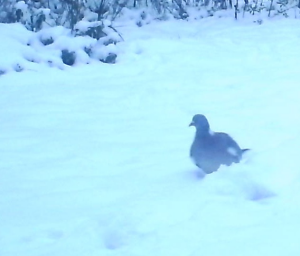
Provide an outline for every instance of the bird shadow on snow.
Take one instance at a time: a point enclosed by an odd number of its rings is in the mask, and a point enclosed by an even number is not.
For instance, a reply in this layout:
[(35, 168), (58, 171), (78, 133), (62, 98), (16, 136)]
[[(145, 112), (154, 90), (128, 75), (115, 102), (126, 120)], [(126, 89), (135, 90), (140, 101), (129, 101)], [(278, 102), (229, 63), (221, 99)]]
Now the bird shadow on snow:
[(242, 167), (241, 169), (237, 168), (232, 168), (233, 170), (228, 170), (228, 175), (225, 179), (224, 183), (228, 185), (228, 190), (230, 194), (232, 192), (235, 196), (240, 196), (246, 200), (258, 202), (263, 202), (277, 195), (269, 188), (267, 184), (265, 184), (249, 173), (246, 169)]
[(263, 185), (255, 183), (254, 183), (247, 187), (247, 199), (253, 201), (260, 201), (271, 198), (276, 196), (276, 194), (269, 189), (267, 188)]
[(206, 176), (207, 174), (200, 169), (199, 168), (195, 169), (197, 168), (194, 169), (189, 172), (189, 177), (194, 179), (203, 180)]

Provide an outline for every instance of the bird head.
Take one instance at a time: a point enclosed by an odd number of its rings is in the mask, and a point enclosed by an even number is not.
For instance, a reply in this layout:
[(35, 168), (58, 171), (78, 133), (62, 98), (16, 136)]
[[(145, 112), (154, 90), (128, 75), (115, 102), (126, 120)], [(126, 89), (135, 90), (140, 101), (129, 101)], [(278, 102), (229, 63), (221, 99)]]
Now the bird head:
[(189, 126), (195, 126), (197, 130), (206, 131), (208, 132), (209, 130), (209, 124), (207, 118), (203, 115), (201, 114), (197, 114), (193, 117), (192, 121)]

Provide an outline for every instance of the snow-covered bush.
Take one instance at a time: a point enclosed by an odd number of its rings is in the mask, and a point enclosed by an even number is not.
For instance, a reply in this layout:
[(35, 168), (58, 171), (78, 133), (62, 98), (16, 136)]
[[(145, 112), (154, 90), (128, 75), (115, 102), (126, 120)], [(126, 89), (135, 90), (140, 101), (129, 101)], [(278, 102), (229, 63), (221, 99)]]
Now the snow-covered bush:
[[(89, 63), (94, 60), (101, 61), (107, 63), (115, 63), (117, 55), (117, 50), (116, 43), (122, 40), (118, 33), (111, 28), (109, 22), (97, 22), (91, 23), (82, 21), (75, 25), (74, 31), (62, 27), (58, 27), (45, 29), (37, 33), (37, 40), (34, 36), (31, 45), (41, 45), (41, 47), (51, 50), (55, 50), (59, 52), (59, 56), (64, 64), (71, 66), (80, 63)], [(91, 25), (95, 27), (102, 27), (102, 33), (99, 38), (87, 34)], [(116, 57), (112, 61), (112, 56)]]
[(12, 23), (17, 22), (18, 17), (20, 17), (21, 13), (17, 12), (17, 11), (14, 7), (17, 2), (16, 0), (0, 0), (0, 22), (5, 23)]
[[(117, 43), (104, 44), (104, 41), (111, 39), (111, 42), (119, 42), (121, 39), (116, 32), (105, 25), (104, 28), (106, 35), (98, 40), (86, 35), (77, 35), (70, 29), (65, 28), (61, 26), (45, 28), (37, 32), (28, 31), (20, 24), (0, 24), (0, 32), (2, 40), (0, 44), (2, 51), (2, 58), (0, 58), (0, 76), (12, 71), (19, 72), (26, 70), (36, 70), (40, 66), (44, 66), (64, 69), (68, 66), (77, 66), (85, 64), (100, 62), (112, 64), (116, 62), (118, 51)], [(14, 50), (10, 51), (12, 47)]]
[[(234, 16), (237, 18), (242, 14), (241, 18), (248, 14), (252, 16), (256, 16), (273, 17), (279, 15), (286, 17), (299, 13), (300, 4), (300, 0), (280, 0), (276, 1), (272, 0), (246, 0), (242, 1), (236, 0), (197, 0), (193, 1), (189, 0), (151, 0), (150, 3), (152, 8), (156, 10), (160, 19), (167, 19), (169, 15), (170, 15), (178, 19), (195, 19), (216, 16), (220, 17), (229, 15)], [(139, 5), (144, 7), (149, 5), (147, 0), (138, 1)]]
[(34, 31), (38, 31), (44, 27), (59, 25), (73, 29), (76, 24), (83, 19), (91, 21), (99, 21), (103, 19), (107, 19), (114, 20), (120, 13), (123, 7), (127, 6), (127, 0), (50, 0), (52, 1), (44, 0), (35, 1), (37, 0), (0, 0), (0, 23), (12, 23), (19, 22), (25, 25), (27, 29)]
[[(114, 20), (122, 15), (124, 7), (131, 9), (141, 10), (144, 16), (153, 16), (158, 19), (163, 20), (171, 16), (180, 19), (195, 19), (213, 16), (218, 16), (218, 17), (231, 15), (237, 18), (243, 17), (247, 15), (271, 17), (281, 15), (285, 17), (299, 13), (300, 0), (245, 0), (241, 1), (237, 0), (150, 0), (50, 0), (21, 0), (0, 0), (0, 22), (7, 23), (19, 22), (25, 25), (27, 29), (34, 31), (38, 31), (43, 28), (51, 26), (63, 26), (67, 28), (74, 29), (77, 23), (83, 20), (91, 22), (106, 20)], [(142, 15), (135, 23), (139, 26), (143, 26), (145, 23)], [(101, 33), (101, 28), (96, 32), (96, 28), (91, 26), (91, 32), (94, 35)], [(152, 10), (155, 10), (156, 14), (154, 16)]]
[(88, 36), (97, 40), (97, 43), (94, 45), (85, 47), (85, 52), (91, 57), (99, 60), (105, 63), (115, 63), (117, 56), (115, 46), (118, 42), (122, 41), (123, 39), (119, 33), (113, 28), (110, 21), (106, 20), (98, 21), (92, 22), (82, 21), (76, 24), (74, 28), (76, 36)]
[(24, 24), (27, 29), (33, 31), (38, 31), (46, 26), (50, 26), (55, 25), (51, 16), (51, 10), (41, 3), (44, 1), (37, 2), (33, 1), (27, 1), (5, 0), (0, 0), (0, 22), (5, 23), (13, 23), (18, 22)]
[[(123, 39), (107, 18), (114, 19), (120, 12), (126, 2), (122, 2), (115, 0), (52, 0), (54, 1), (42, 0), (38, 1), (32, 0), (26, 0), (22, 1), (14, 0), (0, 0), (0, 22), (5, 23), (21, 23), (30, 31), (36, 32), (36, 37), (33, 35), (28, 45), (36, 49), (40, 49), (45, 48), (49, 51), (54, 51), (55, 60), (49, 58), (46, 62), (57, 67), (57, 57), (65, 64), (71, 66), (80, 63), (89, 63), (93, 60), (97, 60), (106, 63), (115, 63), (117, 56), (116, 44)], [(27, 60), (34, 62), (34, 58), (28, 56)], [(13, 68), (17, 71), (22, 71), (22, 68)]]

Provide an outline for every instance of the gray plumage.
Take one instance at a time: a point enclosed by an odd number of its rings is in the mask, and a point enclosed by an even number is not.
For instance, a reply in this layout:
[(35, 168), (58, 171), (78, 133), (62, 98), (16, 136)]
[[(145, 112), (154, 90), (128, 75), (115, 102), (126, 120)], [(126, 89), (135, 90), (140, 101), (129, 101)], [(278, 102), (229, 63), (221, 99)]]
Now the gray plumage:
[(206, 173), (211, 173), (217, 171), (220, 165), (225, 165), (229, 166), (233, 163), (239, 163), (241, 159), (244, 152), (249, 149), (241, 149), (239, 146), (228, 134), (220, 132), (213, 132), (210, 130), (210, 126), (205, 116), (200, 114), (194, 116), (190, 126), (195, 126), (196, 130), (196, 134), (193, 142), (190, 149), (190, 156), (198, 167), (202, 169)]

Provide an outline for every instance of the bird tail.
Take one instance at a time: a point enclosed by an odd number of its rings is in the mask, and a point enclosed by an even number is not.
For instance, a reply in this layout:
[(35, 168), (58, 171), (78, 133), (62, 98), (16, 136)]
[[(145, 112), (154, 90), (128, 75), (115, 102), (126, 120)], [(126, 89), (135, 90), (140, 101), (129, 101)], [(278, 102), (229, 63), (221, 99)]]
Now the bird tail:
[(242, 149), (242, 155), (246, 152), (250, 150), (251, 149)]

